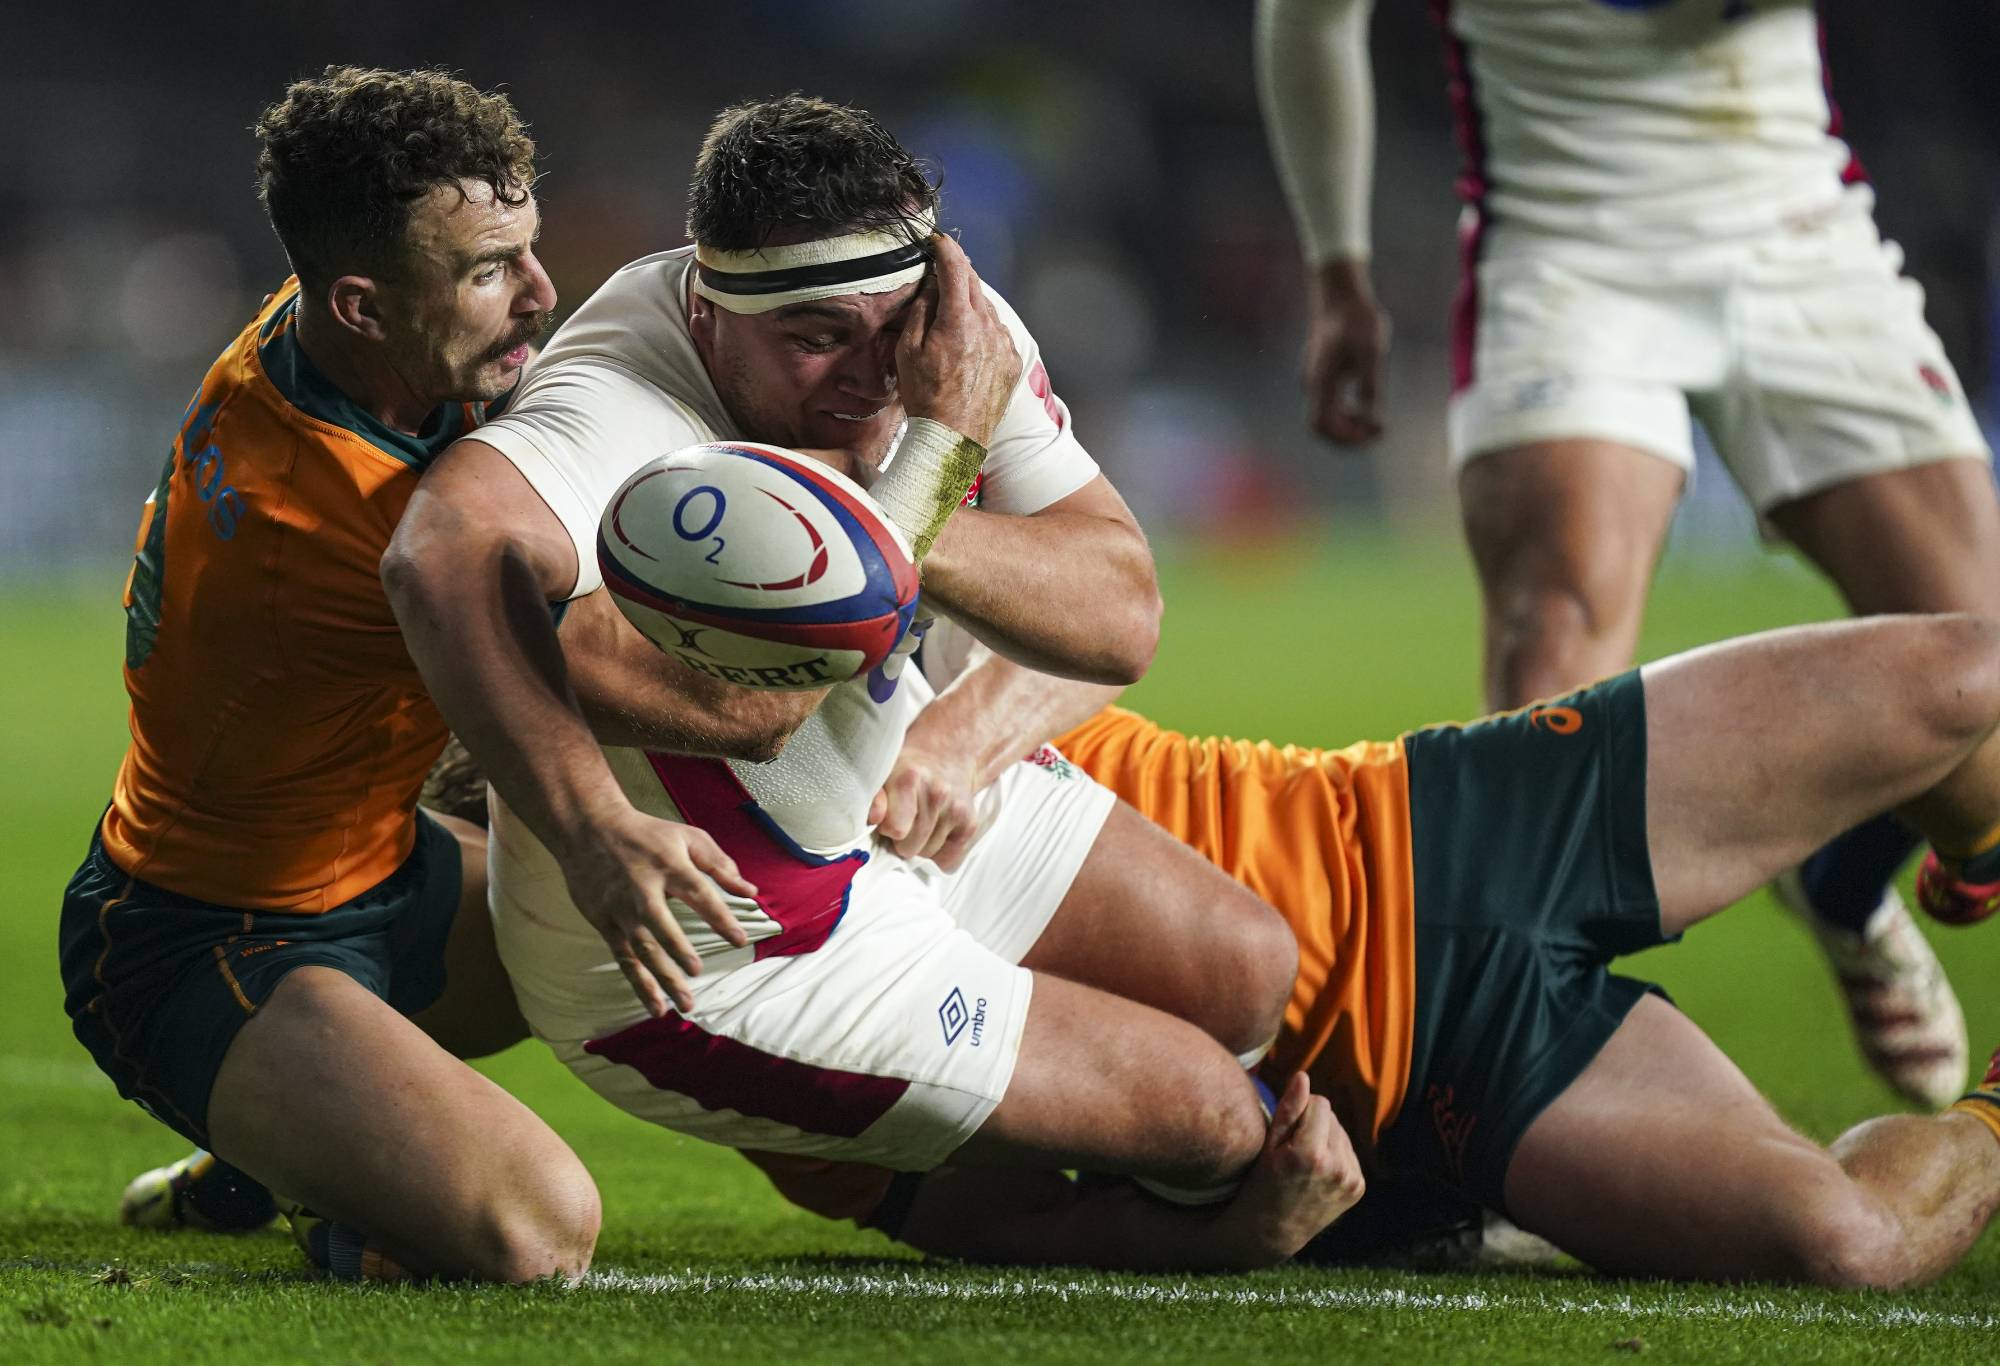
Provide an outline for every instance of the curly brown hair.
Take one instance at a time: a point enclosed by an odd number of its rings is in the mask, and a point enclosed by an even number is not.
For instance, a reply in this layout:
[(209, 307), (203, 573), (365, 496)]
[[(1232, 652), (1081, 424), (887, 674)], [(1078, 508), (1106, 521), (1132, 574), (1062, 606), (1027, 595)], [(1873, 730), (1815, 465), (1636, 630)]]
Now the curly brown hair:
[(762, 246), (775, 227), (798, 225), (834, 232), (901, 226), (912, 208), (935, 210), (940, 184), (874, 117), (864, 111), (795, 93), (725, 108), (713, 124), (698, 155), (690, 190), (687, 232), (694, 241), (719, 250), (752, 250)]
[(503, 202), (516, 206), (528, 200), (534, 177), (534, 145), (510, 102), (500, 93), (485, 93), (442, 70), (393, 71), (329, 65), (320, 77), (297, 81), (257, 119), (259, 197), (298, 277), (315, 293), (346, 273), (394, 276), (404, 262), (405, 235), (414, 204), (437, 186), (484, 181)]

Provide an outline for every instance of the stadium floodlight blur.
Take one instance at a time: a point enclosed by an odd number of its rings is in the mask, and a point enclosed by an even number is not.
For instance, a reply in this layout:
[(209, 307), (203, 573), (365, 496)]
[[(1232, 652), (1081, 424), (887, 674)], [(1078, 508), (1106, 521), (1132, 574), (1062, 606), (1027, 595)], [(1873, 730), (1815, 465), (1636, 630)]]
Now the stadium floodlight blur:
[[(196, 377), (253, 310), (283, 262), (245, 187), (250, 121), (270, 90), (329, 61), (448, 66), (483, 84), (505, 84), (535, 116), (546, 158), (549, 266), (564, 297), (581, 301), (613, 269), (679, 232), (678, 177), (715, 109), (741, 98), (809, 88), (875, 109), (943, 164), (946, 210), (984, 274), (1023, 308), (1101, 459), (1155, 535), (1256, 531), (1324, 523), (1327, 512), (1424, 526), (1453, 518), (1442, 456), (1446, 314), (1455, 261), (1448, 176), (1386, 176), (1377, 193), (1377, 272), (1400, 303), (1390, 386), (1393, 439), (1360, 461), (1328, 462), (1297, 421), (1298, 264), (1254, 105), (1247, 24), (1236, 7), (1184, 0), (1132, 7), (1028, 0), (997, 7), (966, 0), (756, 0), (673, 17), (638, 0), (604, 0), (553, 23), (514, 0), (464, 13), (372, 0), (331, 7), (274, 7), (255, 16), (163, 9), (107, 28), (81, 7), (44, 6), (12, 27), (0, 64), (0, 186), (0, 580), (115, 569), (129, 554), (130, 527)], [(2000, 43), (2000, 10), (1936, 0), (1891, 7), (1837, 6), (1826, 15), (1836, 88), (1883, 201), (1883, 232), (1907, 246), (1929, 294), (1929, 312), (1968, 385), (1991, 409), (1991, 373), (1994, 97), (1978, 61)], [(1453, 165), (1437, 35), (1422, 5), (1381, 6), (1373, 22), (1384, 166)], [(1682, 517), (1688, 544), (1741, 555), (1747, 515), (1724, 479), (1700, 479)]]

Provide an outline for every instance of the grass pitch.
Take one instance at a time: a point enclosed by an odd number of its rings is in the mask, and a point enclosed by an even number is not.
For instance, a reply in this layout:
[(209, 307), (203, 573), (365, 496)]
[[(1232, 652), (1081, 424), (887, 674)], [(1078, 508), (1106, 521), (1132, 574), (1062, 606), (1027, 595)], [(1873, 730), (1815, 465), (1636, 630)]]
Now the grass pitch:
[[(81, 854), (124, 742), (116, 572), (89, 586), (43, 589), (0, 602), (0, 634), (13, 667), (1, 675), (0, 928), (15, 947), (0, 969), (0, 1361), (772, 1361), (1175, 1361), (1668, 1360), (1975, 1360), (2000, 1322), (2000, 1245), (1985, 1246), (1941, 1285), (1911, 1295), (1841, 1295), (1760, 1287), (1674, 1287), (1601, 1281), (1575, 1269), (1529, 1274), (1432, 1275), (1285, 1270), (1244, 1277), (1145, 1278), (1062, 1271), (999, 1273), (917, 1261), (880, 1238), (792, 1211), (739, 1159), (645, 1126), (596, 1100), (532, 1043), (487, 1066), (570, 1139), (601, 1184), (607, 1215), (593, 1280), (578, 1290), (337, 1286), (312, 1280), (285, 1236), (142, 1235), (114, 1224), (116, 1195), (128, 1175), (178, 1154), (181, 1142), (114, 1094), (69, 1035), (56, 978), (54, 928), (61, 887)], [(1156, 672), (1129, 699), (1169, 725), (1334, 744), (1478, 711), (1476, 598), (1462, 552), (1448, 539), (1408, 543), (1352, 536), (1255, 556), (1186, 553), (1165, 559), (1168, 628)], [(1849, 1048), (1835, 994), (1802, 932), (1758, 900), (1632, 966), (1665, 983), (1802, 1129), (1823, 1138), (1892, 1103)], [(1719, 569), (1669, 559), (1651, 615), (1646, 657), (1749, 629), (1836, 614), (1829, 592), (1780, 560)], [(2000, 929), (1936, 935), (1965, 1001), (1976, 1051), (2000, 1042), (2000, 1004), (1988, 989), (2000, 960)]]

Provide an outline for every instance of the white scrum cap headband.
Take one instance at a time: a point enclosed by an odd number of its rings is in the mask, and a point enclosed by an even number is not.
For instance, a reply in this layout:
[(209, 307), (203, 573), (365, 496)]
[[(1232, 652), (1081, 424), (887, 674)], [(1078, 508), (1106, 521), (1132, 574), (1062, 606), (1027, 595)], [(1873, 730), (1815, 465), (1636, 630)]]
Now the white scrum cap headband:
[(930, 263), (928, 239), (935, 229), (933, 215), (927, 211), (904, 220), (905, 225), (804, 242), (746, 251), (724, 251), (697, 244), (695, 291), (721, 308), (740, 314), (762, 313), (793, 304), (848, 294), (888, 292), (920, 279)]

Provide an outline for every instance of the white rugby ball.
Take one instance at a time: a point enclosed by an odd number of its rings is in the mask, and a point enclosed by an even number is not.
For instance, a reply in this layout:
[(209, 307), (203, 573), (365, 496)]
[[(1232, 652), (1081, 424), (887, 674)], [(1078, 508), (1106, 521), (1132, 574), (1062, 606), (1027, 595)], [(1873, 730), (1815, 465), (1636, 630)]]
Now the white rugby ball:
[(599, 523), (598, 557), (606, 587), (627, 619), (659, 647), (696, 670), (745, 687), (790, 690), (820, 687), (867, 672), (883, 661), (909, 626), (918, 596), (918, 576), (907, 542), (858, 484), (826, 465), (783, 449), (749, 442), (719, 442), (694, 446), (654, 459), (627, 479), (610, 501)]

